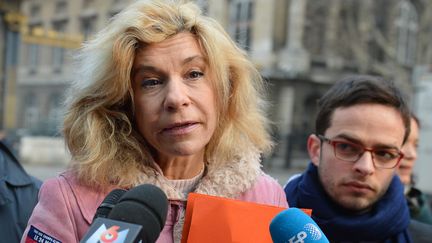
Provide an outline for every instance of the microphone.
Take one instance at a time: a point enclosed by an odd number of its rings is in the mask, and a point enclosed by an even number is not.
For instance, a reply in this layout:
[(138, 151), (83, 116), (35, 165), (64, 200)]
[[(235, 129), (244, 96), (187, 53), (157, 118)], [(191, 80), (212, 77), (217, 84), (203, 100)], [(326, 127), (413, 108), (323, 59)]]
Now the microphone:
[(302, 242), (309, 243), (328, 243), (330, 242), (315, 222), (306, 214), (301, 210), (297, 208), (289, 208), (281, 212), (274, 217), (270, 224), (270, 232), (272, 239), (274, 243), (298, 243)]
[(168, 200), (164, 192), (157, 187), (149, 184), (144, 184), (133, 188), (129, 191), (125, 192), (114, 206), (109, 213), (107, 218), (97, 217), (86, 234), (80, 242), (83, 243), (134, 243), (138, 242), (147, 243), (154, 243), (158, 238), (160, 233), (164, 227), (168, 209)]
[(119, 200), (127, 191), (123, 189), (114, 189), (108, 194), (98, 208), (97, 208), (93, 221), (100, 217), (103, 218), (107, 218), (109, 214), (113, 207), (117, 204)]

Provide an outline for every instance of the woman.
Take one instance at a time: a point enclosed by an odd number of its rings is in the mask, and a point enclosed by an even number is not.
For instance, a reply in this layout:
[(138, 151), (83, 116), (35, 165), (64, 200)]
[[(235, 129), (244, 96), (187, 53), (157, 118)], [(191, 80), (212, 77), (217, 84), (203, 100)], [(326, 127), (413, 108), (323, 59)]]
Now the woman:
[(404, 156), (398, 168), (398, 174), (402, 182), (405, 186), (405, 196), (408, 202), (410, 210), (410, 214), (411, 218), (412, 218), (425, 223), (432, 224), (432, 212), (429, 203), (430, 203), (427, 197), (423, 192), (416, 188), (413, 178), (413, 170), (415, 163), (417, 159), (417, 150), (419, 137), (419, 133), (420, 123), (417, 117), (412, 114), (411, 116), (410, 129), (410, 133), (405, 143), (402, 148)]
[(263, 112), (264, 101), (261, 96), (263, 82), (253, 65), (229, 37), (220, 25), (210, 18), (200, 15), (199, 10), (193, 3), (154, 0), (150, 1), (138, 1), (120, 13), (81, 50), (81, 77), (72, 90), (69, 102), (70, 106), (64, 121), (64, 136), (72, 156), (71, 170), (54, 179), (46, 181), (41, 189), (40, 200), (28, 224), (28, 235), (34, 228), (62, 242), (78, 242), (87, 231), (96, 209), (108, 192), (114, 188), (129, 188), (145, 183), (150, 183), (162, 188), (170, 201), (170, 206), (165, 226), (157, 242), (176, 242), (180, 241), (186, 200), (189, 192), (195, 192), (278, 206), (287, 207), (284, 192), (276, 181), (263, 173), (260, 168), (260, 154), (269, 151), (271, 144), (267, 130), (267, 121)]

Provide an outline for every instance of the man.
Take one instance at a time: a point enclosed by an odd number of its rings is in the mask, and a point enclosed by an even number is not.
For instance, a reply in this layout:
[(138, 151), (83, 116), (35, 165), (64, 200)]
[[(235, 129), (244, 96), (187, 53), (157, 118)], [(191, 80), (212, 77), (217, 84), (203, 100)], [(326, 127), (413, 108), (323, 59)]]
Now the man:
[(0, 140), (0, 230), (1, 238), (0, 242), (19, 242), (26, 226), (29, 218), (37, 202), (38, 193), (41, 183), (42, 182), (28, 175), (24, 170), (9, 148)]
[(365, 76), (351, 76), (337, 83), (319, 100), (315, 134), (309, 136), (307, 146), (311, 162), (304, 173), (290, 180), (285, 187), (288, 202), (291, 207), (312, 208), (312, 217), (318, 224), (331, 242), (423, 242), (432, 239), (432, 228), (423, 224), (410, 221), (409, 211), (403, 192), (403, 186), (395, 172), (403, 154), (400, 150), (410, 133), (410, 112), (400, 91), (390, 82), (377, 77)]

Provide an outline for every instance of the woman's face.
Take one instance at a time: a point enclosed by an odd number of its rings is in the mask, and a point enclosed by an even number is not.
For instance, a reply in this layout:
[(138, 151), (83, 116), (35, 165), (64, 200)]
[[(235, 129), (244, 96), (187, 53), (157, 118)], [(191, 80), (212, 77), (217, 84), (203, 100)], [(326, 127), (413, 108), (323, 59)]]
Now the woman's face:
[(139, 50), (136, 55), (133, 66), (132, 77), (132, 85), (134, 94), (135, 110), (135, 121), (140, 132), (145, 139), (157, 152), (157, 160), (170, 159), (179, 156), (203, 156), (205, 147), (209, 142), (215, 130), (217, 117), (215, 95), (211, 81), (208, 63), (195, 37), (189, 33), (180, 33), (159, 43), (149, 45)]
[(404, 154), (404, 157), (400, 163), (398, 170), (398, 173), (402, 183), (406, 184), (410, 184), (411, 182), (411, 173), (412, 175), (414, 165), (417, 158), (417, 150), (419, 135), (419, 128), (417, 122), (413, 119), (411, 119), (411, 123), (410, 128), (411, 129), (410, 134), (406, 142), (403, 146), (401, 150)]

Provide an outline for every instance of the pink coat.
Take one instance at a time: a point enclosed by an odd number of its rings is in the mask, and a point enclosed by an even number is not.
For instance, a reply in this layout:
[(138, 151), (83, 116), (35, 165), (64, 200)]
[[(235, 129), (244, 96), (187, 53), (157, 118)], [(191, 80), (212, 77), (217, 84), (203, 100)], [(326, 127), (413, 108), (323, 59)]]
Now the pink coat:
[[(47, 235), (64, 243), (69, 243), (78, 242), (86, 233), (90, 225), (95, 214), (96, 210), (105, 197), (114, 187), (101, 191), (78, 184), (74, 176), (69, 173), (64, 173), (57, 177), (45, 181), (39, 193), (39, 202), (36, 206), (30, 219), (21, 241), (24, 243), (31, 225)], [(256, 180), (252, 187), (240, 194), (237, 198), (240, 200), (284, 207), (288, 207), (284, 191), (278, 183), (272, 178), (262, 173)], [(157, 243), (170, 243), (175, 241), (173, 235), (176, 224), (179, 219), (179, 210), (184, 210), (184, 202), (171, 201), (169, 210), (165, 226), (160, 235)]]

